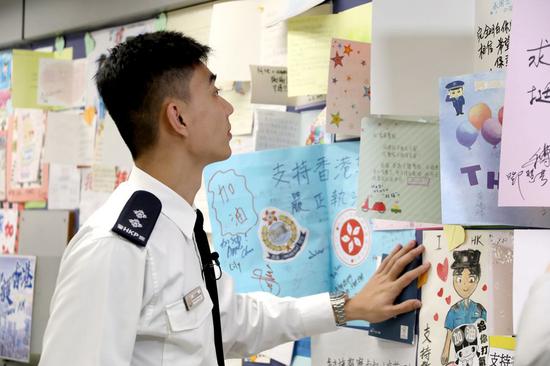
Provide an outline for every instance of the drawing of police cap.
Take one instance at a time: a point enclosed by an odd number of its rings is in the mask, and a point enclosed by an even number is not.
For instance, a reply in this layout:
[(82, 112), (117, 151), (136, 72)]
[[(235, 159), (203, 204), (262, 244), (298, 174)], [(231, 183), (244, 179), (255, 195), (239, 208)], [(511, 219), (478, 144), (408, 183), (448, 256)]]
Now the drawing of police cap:
[(259, 238), (263, 245), (265, 254), (267, 260), (278, 261), (285, 261), (293, 259), (301, 252), (307, 242), (308, 234), (308, 230), (301, 227), (293, 216), (286, 212), (273, 207), (267, 207), (262, 210), (262, 222), (259, 228)]

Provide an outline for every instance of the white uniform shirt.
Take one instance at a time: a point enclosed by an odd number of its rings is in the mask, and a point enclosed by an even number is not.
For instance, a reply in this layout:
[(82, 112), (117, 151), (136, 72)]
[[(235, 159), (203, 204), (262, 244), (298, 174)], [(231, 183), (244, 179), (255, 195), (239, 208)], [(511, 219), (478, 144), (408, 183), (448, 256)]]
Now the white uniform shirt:
[(550, 273), (544, 273), (532, 286), (528, 297), (525, 303), (520, 320), (517, 338), (517, 344), (514, 365), (519, 366), (546, 366), (550, 365), (550, 315), (548, 310), (550, 305)]
[[(51, 313), (45, 334), (40, 366), (131, 366), (217, 365), (215, 351), (211, 301), (203, 281), (199, 254), (193, 239), (193, 229), (196, 217), (194, 209), (182, 198), (169, 188), (135, 166), (128, 181), (119, 186), (104, 205), (85, 224), (69, 244), (64, 253), (51, 306)], [(219, 296), (225, 358), (240, 357), (261, 351), (287, 341), (336, 329), (329, 297), (327, 293), (301, 298), (280, 298), (266, 294), (257, 296), (235, 293), (233, 281), (225, 272), (217, 283)], [(152, 192), (162, 202), (162, 210), (145, 248), (138, 246), (111, 231), (128, 199), (137, 189)], [(188, 311), (181, 299), (197, 286), (201, 287), (206, 300)]]

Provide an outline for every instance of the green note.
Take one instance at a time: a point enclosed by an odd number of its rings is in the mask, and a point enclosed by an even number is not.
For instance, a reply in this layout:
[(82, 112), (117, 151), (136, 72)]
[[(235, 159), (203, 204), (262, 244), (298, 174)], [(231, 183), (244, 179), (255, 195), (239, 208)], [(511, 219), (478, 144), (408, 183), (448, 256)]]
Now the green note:
[(441, 223), (441, 206), (439, 152), (439, 125), (435, 123), (410, 122), (368, 117), (363, 119), (362, 126), (358, 196), (358, 210), (365, 218), (383, 219), (429, 223)]

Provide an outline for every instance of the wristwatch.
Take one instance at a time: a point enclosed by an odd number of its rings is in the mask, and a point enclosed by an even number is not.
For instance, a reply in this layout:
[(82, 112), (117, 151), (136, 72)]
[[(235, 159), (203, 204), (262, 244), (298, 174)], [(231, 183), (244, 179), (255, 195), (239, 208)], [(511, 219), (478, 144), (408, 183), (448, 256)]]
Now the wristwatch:
[(342, 326), (346, 325), (346, 319), (345, 315), (344, 306), (348, 298), (347, 293), (343, 292), (331, 292), (330, 295), (330, 300), (333, 310), (335, 320), (337, 326)]

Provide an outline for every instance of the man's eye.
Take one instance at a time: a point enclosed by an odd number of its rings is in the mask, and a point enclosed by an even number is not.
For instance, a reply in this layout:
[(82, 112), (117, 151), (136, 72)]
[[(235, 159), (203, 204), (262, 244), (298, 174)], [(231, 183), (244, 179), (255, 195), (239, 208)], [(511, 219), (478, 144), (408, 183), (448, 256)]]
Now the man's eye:
[(470, 283), (474, 283), (475, 282), (475, 278), (474, 277), (470, 277), (469, 280)]

